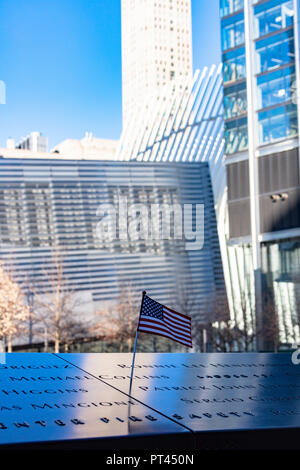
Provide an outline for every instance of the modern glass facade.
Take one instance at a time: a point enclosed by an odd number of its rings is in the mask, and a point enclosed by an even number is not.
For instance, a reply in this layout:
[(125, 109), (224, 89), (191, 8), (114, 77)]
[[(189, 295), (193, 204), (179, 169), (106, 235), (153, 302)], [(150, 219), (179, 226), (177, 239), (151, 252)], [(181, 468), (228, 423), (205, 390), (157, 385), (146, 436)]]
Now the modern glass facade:
[[(259, 126), (258, 139), (261, 145), (296, 136), (298, 132), (298, 124), (296, 104), (292, 101), (293, 85), (295, 81), (295, 42), (294, 19), (294, 1), (274, 0), (254, 2), (252, 7), (253, 13), (251, 18), (253, 35), (250, 39), (253, 43), (254, 55), (254, 70), (248, 72), (254, 74), (251, 78), (255, 83), (255, 104)], [(225, 138), (226, 154), (233, 154), (247, 149), (248, 145), (247, 140), (244, 136), (247, 131), (247, 122), (243, 119), (230, 120), (247, 112), (246, 69), (245, 44), (244, 2), (225, 1), (221, 0), (221, 22), (223, 61), (225, 124)]]
[(300, 337), (299, 324), (300, 286), (300, 237), (290, 239), (278, 240), (262, 244), (262, 268), (264, 289), (273, 292), (279, 320), (279, 337), (282, 344), (290, 344)]
[[(209, 305), (219, 291), (224, 293), (224, 280), (218, 239), (212, 187), (207, 163), (179, 163), (115, 162), (88, 160), (65, 160), (61, 157), (52, 159), (24, 158), (0, 158), (0, 259), (13, 264), (18, 281), (33, 283), (41, 293), (51, 289), (42, 273), (49, 270), (53, 262), (51, 255), (53, 249), (60, 248), (64, 258), (64, 270), (69, 288), (80, 293), (97, 305), (117, 298), (124, 283), (131, 283), (138, 292), (145, 289), (154, 297), (162, 302), (175, 306), (179, 290), (195, 300), (195, 312), (203, 322), (209, 314), (209, 309), (202, 309), (203, 305)], [(128, 204), (144, 204), (148, 207), (152, 204), (205, 204), (204, 245), (201, 250), (187, 250), (184, 240), (171, 238), (134, 240), (128, 239), (99, 239), (97, 232), (97, 209), (101, 203), (117, 205), (120, 197), (127, 197)]]
[(247, 93), (245, 81), (240, 83), (227, 87), (224, 91), (224, 116), (225, 120), (228, 120), (235, 117), (235, 118), (246, 113), (247, 111)]
[(239, 10), (243, 9), (243, 0), (221, 0), (220, 3), (220, 9), (221, 17), (226, 17), (224, 16), (230, 15), (234, 13), (239, 11)]
[(245, 49), (243, 46), (237, 48), (232, 51), (228, 51), (223, 53), (224, 75), (223, 74), (224, 83), (233, 83), (245, 79), (246, 75), (246, 66), (245, 53)]
[(223, 23), (222, 34), (222, 49), (225, 50), (240, 46), (245, 41), (244, 34), (244, 20), (243, 11), (234, 16), (233, 22), (230, 18), (225, 19)]
[(260, 5), (256, 5), (254, 11), (255, 15), (254, 24), (255, 32), (254, 30), (255, 38), (261, 37), (272, 33), (276, 33), (279, 31), (293, 26), (294, 11), (293, 2), (292, 0), (287, 1), (277, 0), (271, 0), (265, 4), (262, 2), (256, 2)]
[(248, 149), (248, 138), (247, 123), (247, 119), (248, 118), (244, 117), (239, 119), (234, 119), (226, 122), (225, 130), (224, 134), (225, 138), (225, 154), (231, 154)]
[[(299, 121), (298, 117), (299, 71), (299, 0), (251, 0), (235, 1), (220, 0), (224, 98), (225, 138), (225, 153), (228, 185), (229, 247), (230, 257), (241, 260), (246, 249), (251, 251), (252, 260), (244, 264), (246, 270), (262, 274), (248, 277), (251, 281), (240, 290), (246, 290), (252, 299), (258, 296), (271, 295), (279, 317), (281, 332), (285, 321), (294, 327), (288, 327), (289, 333), (281, 334), (280, 341), (284, 344), (300, 339), (299, 332), (295, 326), (299, 321), (299, 276), (291, 275), (285, 283), (287, 273), (300, 269), (297, 264), (288, 265), (285, 277), (281, 274), (287, 265), (286, 261), (292, 252), (297, 257), (300, 232)], [(240, 302), (241, 292), (236, 298), (236, 305)], [(257, 312), (263, 320), (263, 311)]]
[(295, 69), (294, 65), (289, 67), (277, 69), (269, 74), (264, 74), (260, 75), (257, 79), (257, 85), (258, 91), (257, 100), (258, 110), (283, 103), (292, 99), (293, 89), (293, 85), (296, 79), (295, 74)]
[(290, 103), (289, 104), (276, 107), (258, 113), (259, 135), (259, 143), (264, 144), (287, 138), (296, 136), (298, 132), (297, 115), (296, 106)]
[[(172, 93), (172, 86), (163, 90), (159, 100), (150, 100), (149, 105), (149, 115), (146, 122), (143, 110), (137, 115), (133, 126), (122, 133), (118, 150), (116, 154), (116, 158), (123, 161), (130, 160), (158, 162), (208, 162), (210, 166), (211, 177), (217, 213), (221, 203), (225, 188), (223, 124), (223, 104), (222, 63), (217, 66), (205, 67), (201, 70), (197, 70), (192, 80), (187, 80), (182, 90), (176, 94)], [(242, 90), (234, 90), (230, 93), (239, 93), (239, 102), (241, 106), (244, 99)], [(237, 112), (235, 108), (230, 111), (233, 116)], [(228, 100), (235, 101), (229, 95)]]

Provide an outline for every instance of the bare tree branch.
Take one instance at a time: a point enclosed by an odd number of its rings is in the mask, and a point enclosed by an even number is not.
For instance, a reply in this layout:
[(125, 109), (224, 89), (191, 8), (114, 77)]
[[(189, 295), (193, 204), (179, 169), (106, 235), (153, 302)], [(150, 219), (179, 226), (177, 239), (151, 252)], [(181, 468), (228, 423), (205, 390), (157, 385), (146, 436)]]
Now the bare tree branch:
[(45, 291), (41, 292), (36, 286), (32, 285), (31, 288), (35, 293), (35, 316), (36, 324), (43, 324), (47, 329), (47, 333), (50, 339), (54, 341), (55, 352), (59, 352), (60, 346), (64, 344), (64, 350), (68, 351), (70, 345), (80, 339), (87, 336), (89, 331), (89, 325), (86, 319), (84, 321), (79, 318), (80, 310), (79, 308), (83, 303), (78, 294), (74, 290), (69, 287), (68, 279), (64, 272), (64, 259), (60, 250), (56, 247), (52, 253), (51, 262), (47, 269), (43, 268), (43, 278)]

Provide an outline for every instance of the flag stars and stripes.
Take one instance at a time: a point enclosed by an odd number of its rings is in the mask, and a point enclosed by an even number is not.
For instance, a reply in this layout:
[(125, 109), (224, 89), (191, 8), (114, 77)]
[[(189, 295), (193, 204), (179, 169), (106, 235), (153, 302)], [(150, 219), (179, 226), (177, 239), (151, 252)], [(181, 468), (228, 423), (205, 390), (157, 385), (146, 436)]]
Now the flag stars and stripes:
[(175, 311), (153, 300), (149, 297), (145, 295), (143, 301), (138, 327), (138, 331), (155, 334), (166, 337), (189, 347), (192, 347), (191, 327), (191, 318)]

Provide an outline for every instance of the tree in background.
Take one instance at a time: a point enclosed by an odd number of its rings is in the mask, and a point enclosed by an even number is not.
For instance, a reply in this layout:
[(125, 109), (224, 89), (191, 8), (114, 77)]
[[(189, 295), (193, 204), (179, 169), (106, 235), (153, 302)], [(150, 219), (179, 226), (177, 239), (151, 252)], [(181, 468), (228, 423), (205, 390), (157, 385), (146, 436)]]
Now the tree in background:
[[(199, 297), (195, 288), (183, 281), (174, 287), (176, 287), (175, 291), (170, 291), (169, 298), (174, 300), (173, 305), (171, 299), (169, 307), (172, 308), (178, 312), (191, 317), (192, 319), (192, 337), (193, 347), (197, 350), (203, 351), (203, 327), (205, 330), (206, 325), (202, 325), (200, 315), (202, 310), (205, 311), (205, 309), (199, 302)], [(170, 342), (170, 352), (179, 348), (187, 352), (189, 351), (189, 347), (179, 346), (179, 344)]]
[[(128, 351), (132, 351), (135, 336), (137, 329), (139, 315), (142, 297), (141, 292), (137, 292), (133, 287), (131, 283), (124, 283), (121, 288), (121, 294), (115, 302), (111, 302), (107, 307), (101, 309), (96, 312), (98, 319), (92, 328), (93, 334), (107, 342), (114, 343), (120, 352)], [(148, 333), (139, 332), (138, 339), (137, 350), (148, 352), (170, 352), (177, 346), (172, 340)], [(107, 347), (107, 351), (112, 345)]]
[(227, 299), (226, 292), (225, 290), (217, 293), (215, 297), (211, 302), (211, 321), (208, 326), (208, 332), (209, 342), (210, 340), (214, 351), (229, 352), (235, 350), (239, 339), (239, 330), (236, 325), (235, 321), (231, 320)]
[(124, 284), (121, 289), (121, 292), (119, 297), (115, 303), (111, 303), (108, 307), (101, 309), (95, 314), (100, 318), (93, 327), (93, 332), (107, 340), (118, 341), (120, 353), (124, 350), (125, 343), (127, 344), (128, 352), (132, 350), (133, 343), (137, 327), (141, 298), (137, 294), (130, 284)]
[(21, 287), (18, 283), (14, 281), (12, 274), (7, 270), (5, 268), (3, 263), (0, 263), (0, 338), (7, 343), (8, 352), (12, 352), (12, 338), (21, 335), (25, 330), (25, 323), (29, 316), (29, 309), (24, 300), (24, 295)]
[(247, 353), (251, 348), (257, 335), (256, 327), (254, 318), (255, 314), (251, 301), (250, 296), (247, 296), (244, 290), (240, 295), (240, 301), (239, 310), (242, 315), (242, 324), (239, 329), (240, 335), (240, 339), (242, 344), (241, 347)]
[(54, 349), (57, 354), (59, 352), (61, 345), (64, 345), (64, 351), (67, 352), (71, 344), (87, 336), (89, 331), (89, 326), (87, 320), (83, 322), (80, 318), (80, 309), (82, 302), (74, 290), (70, 289), (68, 279), (64, 272), (64, 261), (63, 256), (57, 248), (52, 251), (51, 264), (43, 270), (43, 281), (45, 288), (44, 292), (37, 292), (36, 286), (32, 285), (31, 288), (35, 293), (35, 300), (34, 304), (35, 310), (35, 325), (45, 325), (49, 339), (54, 342)]
[(170, 299), (175, 298), (174, 306), (170, 305), (170, 307), (179, 312), (185, 315), (192, 316), (193, 313), (195, 316), (200, 313), (200, 309), (198, 295), (182, 283), (179, 283), (176, 287), (175, 295), (171, 293), (170, 295)]

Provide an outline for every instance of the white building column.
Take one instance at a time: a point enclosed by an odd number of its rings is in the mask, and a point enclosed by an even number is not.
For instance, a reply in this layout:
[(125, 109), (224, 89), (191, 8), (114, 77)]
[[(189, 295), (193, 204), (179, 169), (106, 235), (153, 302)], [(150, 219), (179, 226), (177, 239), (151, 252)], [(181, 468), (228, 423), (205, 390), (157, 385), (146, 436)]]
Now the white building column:
[(257, 350), (263, 349), (261, 330), (263, 325), (262, 318), (262, 286), (261, 267), (262, 263), (261, 256), (261, 249), (259, 240), (260, 228), (259, 186), (258, 158), (257, 153), (257, 148), (258, 134), (257, 136), (258, 125), (256, 111), (257, 107), (256, 102), (255, 60), (254, 37), (254, 25), (253, 0), (244, 0), (245, 41), (246, 69), (247, 96), (248, 112), (248, 150), (249, 172), (250, 210), (251, 232), (252, 253), (254, 274), (255, 310), (256, 315), (257, 337)]

